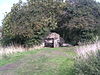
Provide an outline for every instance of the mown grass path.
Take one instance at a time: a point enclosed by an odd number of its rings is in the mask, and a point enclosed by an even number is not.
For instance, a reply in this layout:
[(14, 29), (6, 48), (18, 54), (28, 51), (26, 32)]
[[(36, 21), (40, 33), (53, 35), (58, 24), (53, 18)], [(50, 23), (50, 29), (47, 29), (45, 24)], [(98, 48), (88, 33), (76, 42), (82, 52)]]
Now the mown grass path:
[[(14, 62), (15, 61), (8, 63), (10, 64), (6, 64), (0, 67), (0, 75), (74, 75), (73, 71), (73, 67), (74, 61), (73, 57), (76, 55), (74, 51), (74, 48), (43, 48), (45, 49), (40, 49), (38, 52), (38, 49), (36, 53), (36, 50), (34, 54), (34, 51), (32, 51), (28, 53), (26, 51), (26, 54), (22, 57), (21, 57)], [(17, 57), (19, 56), (16, 56), (16, 57), (10, 58), (7, 60), (13, 59)]]

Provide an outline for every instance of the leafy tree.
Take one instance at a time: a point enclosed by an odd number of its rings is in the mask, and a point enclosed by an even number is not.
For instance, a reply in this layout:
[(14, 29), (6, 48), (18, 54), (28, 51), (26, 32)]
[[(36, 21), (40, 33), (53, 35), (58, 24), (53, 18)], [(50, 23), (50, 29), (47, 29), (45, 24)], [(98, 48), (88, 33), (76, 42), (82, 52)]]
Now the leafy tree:
[(91, 40), (93, 40), (94, 36), (98, 35), (96, 33), (98, 29), (100, 22), (99, 23), (100, 17), (100, 4), (95, 2), (94, 0), (74, 0), (63, 2), (63, 0), (28, 0), (27, 3), (23, 3), (22, 1), (17, 2), (19, 3), (14, 4), (11, 10), (11, 12), (7, 13), (7, 14), (3, 21), (3, 35), (2, 44), (5, 45), (15, 44), (27, 46), (32, 46), (36, 44), (40, 44), (41, 42), (45, 37), (45, 36), (51, 32), (56, 32), (62, 36), (65, 40), (65, 41), (74, 45), (78, 44), (78, 42), (85, 42)]
[(92, 41), (90, 40), (94, 40), (94, 39), (97, 34), (97, 28), (98, 24), (100, 24), (98, 21), (100, 17), (98, 16), (100, 15), (99, 8), (100, 8), (98, 4), (99, 3), (97, 3), (93, 0), (75, 0), (75, 2), (69, 7), (64, 7), (63, 11), (64, 13), (65, 14), (60, 14), (60, 16), (58, 20), (58, 27), (57, 32), (61, 34), (60, 35), (65, 39), (65, 41), (70, 43), (74, 45), (75, 43), (75, 45), (79, 43), (77, 42), (89, 42), (89, 40)]
[(11, 12), (9, 12), (6, 16), (3, 21), (3, 45), (8, 45), (12, 43), (13, 44), (19, 44), (23, 45), (27, 46), (26, 45), (30, 46), (35, 44), (39, 44), (43, 39), (50, 31), (55, 29), (56, 27), (57, 29), (57, 21), (56, 17), (59, 9), (62, 8), (61, 5), (63, 3), (58, 2), (54, 2), (50, 0), (47, 1), (43, 0), (44, 1), (40, 0), (41, 1), (35, 0), (30, 0), (25, 4), (24, 5), (21, 1), (18, 3), (13, 5), (12, 10), (11, 8)]

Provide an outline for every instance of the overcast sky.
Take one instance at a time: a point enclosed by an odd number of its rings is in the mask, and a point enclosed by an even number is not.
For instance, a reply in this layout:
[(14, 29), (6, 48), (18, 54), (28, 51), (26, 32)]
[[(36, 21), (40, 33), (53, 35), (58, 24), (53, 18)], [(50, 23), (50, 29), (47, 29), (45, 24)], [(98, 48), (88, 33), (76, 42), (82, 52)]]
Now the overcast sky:
[[(2, 20), (4, 17), (5, 12), (10, 12), (11, 8), (13, 5), (13, 4), (18, 2), (20, 0), (0, 0), (0, 27), (2, 24)], [(26, 0), (23, 0), (21, 1), (26, 2)]]
[[(20, 0), (0, 0), (0, 27), (2, 24), (2, 19), (4, 18), (4, 14), (5, 12), (9, 12), (10, 11), (12, 6), (13, 6), (13, 4), (18, 2)], [(26, 2), (26, 0), (23, 0), (21, 1)], [(100, 2), (100, 0), (95, 0), (99, 2)]]

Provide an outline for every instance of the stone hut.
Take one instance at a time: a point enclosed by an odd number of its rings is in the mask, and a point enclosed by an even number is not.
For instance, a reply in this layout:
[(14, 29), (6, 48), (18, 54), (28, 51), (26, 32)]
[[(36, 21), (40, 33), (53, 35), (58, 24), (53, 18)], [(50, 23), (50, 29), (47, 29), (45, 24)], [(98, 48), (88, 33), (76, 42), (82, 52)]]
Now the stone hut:
[(45, 47), (55, 47), (53, 48), (58, 47), (60, 46), (59, 42), (60, 44), (60, 35), (56, 33), (51, 33), (45, 38), (44, 43)]

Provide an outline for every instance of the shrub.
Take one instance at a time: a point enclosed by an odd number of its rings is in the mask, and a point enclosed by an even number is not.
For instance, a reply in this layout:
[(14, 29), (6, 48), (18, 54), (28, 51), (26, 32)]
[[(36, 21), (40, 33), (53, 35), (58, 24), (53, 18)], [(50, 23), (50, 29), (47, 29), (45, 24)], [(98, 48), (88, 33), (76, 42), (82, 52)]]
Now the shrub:
[(3, 37), (2, 42), (3, 46), (7, 46), (11, 44), (15, 44), (27, 46), (32, 46), (40, 43), (49, 33), (50, 32), (56, 32), (61, 35), (62, 39), (63, 37), (65, 41), (67, 43), (73, 44), (71, 45), (76, 45), (80, 42), (87, 42), (91, 40), (95, 40), (92, 38), (95, 38), (97, 30), (96, 28), (100, 28), (96, 26), (99, 25), (100, 25), (100, 21), (99, 23), (100, 17), (99, 18), (100, 12), (100, 4), (96, 2), (93, 0), (74, 0), (79, 2), (77, 3), (79, 4), (74, 4), (66, 1), (65, 3), (61, 1), (55, 0), (27, 0), (26, 4), (20, 1), (18, 3), (14, 4), (9, 13), (6, 13), (5, 18), (4, 18), (2, 23), (3, 29), (2, 35)]
[[(3, 46), (7, 46), (13, 44), (23, 45), (26, 46), (26, 45), (28, 46), (32, 46), (36, 44), (39, 44), (45, 36), (46, 35), (50, 32), (49, 31), (50, 26), (48, 29), (48, 23), (50, 23), (52, 29), (52, 26), (50, 22), (49, 21), (47, 23), (46, 21), (48, 20), (45, 20), (49, 18), (49, 19), (51, 22), (51, 18), (46, 15), (45, 16), (43, 15), (47, 13), (45, 12), (44, 14), (44, 12), (46, 9), (46, 7), (43, 2), (41, 3), (42, 2), (37, 3), (39, 2), (35, 2), (35, 5), (32, 1), (32, 4), (31, 4), (27, 2), (27, 5), (23, 5), (23, 4), (19, 2), (19, 3), (13, 5), (13, 8), (12, 6), (11, 12), (7, 13), (6, 16), (3, 21), (3, 34), (2, 32), (3, 36), (2, 43)], [(52, 14), (47, 14), (50, 15)], [(49, 12), (48, 10), (47, 12)]]
[(99, 75), (100, 73), (100, 44), (92, 44), (94, 45), (90, 45), (79, 48), (78, 52), (78, 56), (76, 60), (75, 67), (75, 74), (78, 75)]

